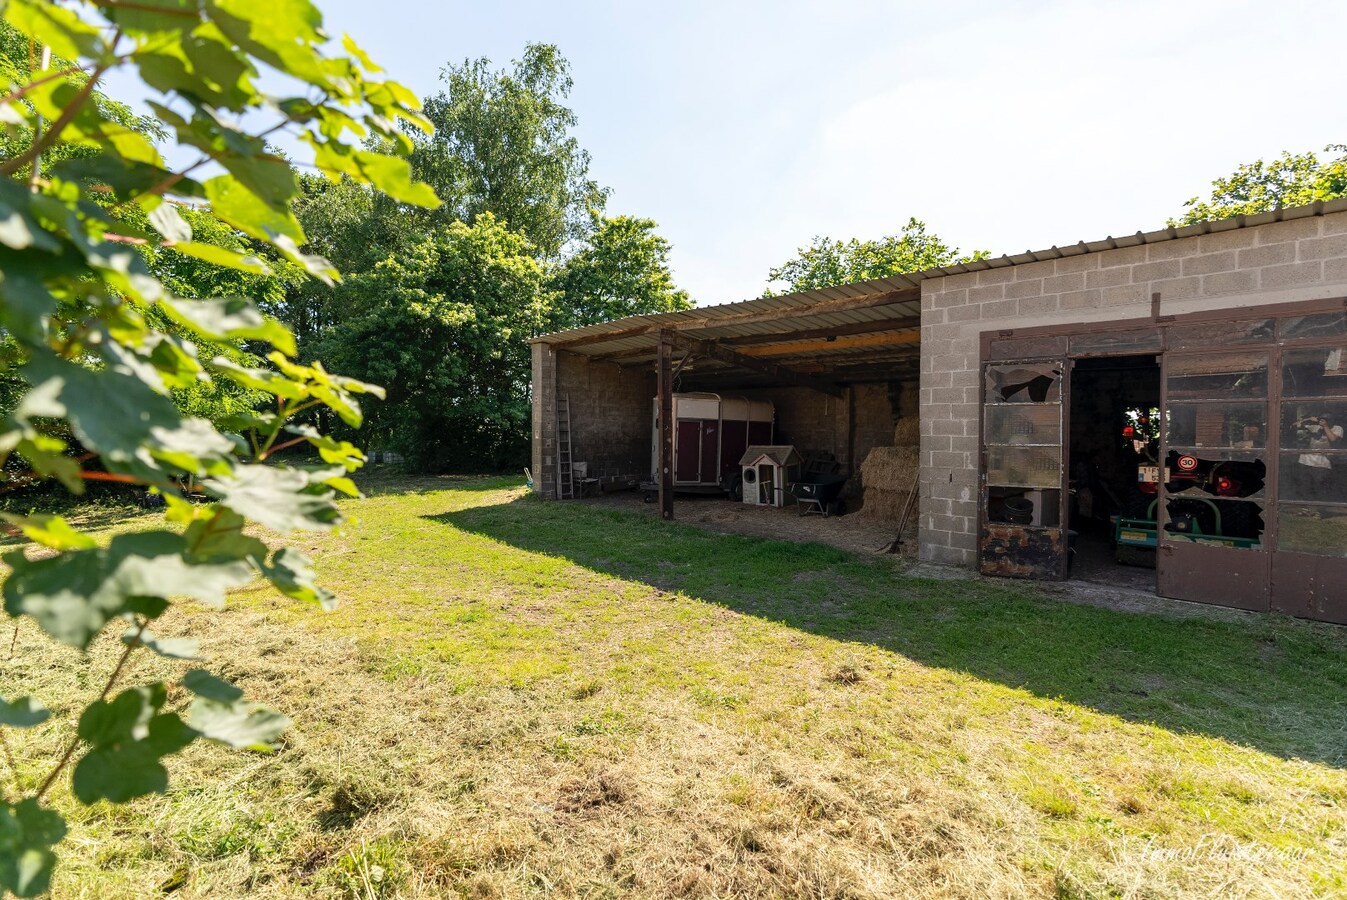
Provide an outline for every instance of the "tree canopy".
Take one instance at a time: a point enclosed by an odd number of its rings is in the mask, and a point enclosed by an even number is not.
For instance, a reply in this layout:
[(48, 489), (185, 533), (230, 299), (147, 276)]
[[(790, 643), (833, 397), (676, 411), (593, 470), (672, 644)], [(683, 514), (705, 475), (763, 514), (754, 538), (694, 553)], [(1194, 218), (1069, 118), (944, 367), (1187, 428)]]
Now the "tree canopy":
[(799, 249), (795, 258), (768, 271), (769, 282), (783, 284), (787, 292), (804, 291), (909, 273), (987, 257), (986, 250), (964, 255), (937, 236), (927, 232), (925, 223), (911, 217), (900, 234), (864, 241), (855, 238), (845, 241), (817, 236), (809, 246)]
[(603, 217), (595, 212), (591, 232), (583, 244), (556, 269), (553, 282), (558, 295), (550, 327), (555, 330), (597, 323), (632, 315), (665, 312), (689, 308), (693, 305), (687, 293), (675, 286), (668, 262), (670, 243), (656, 232), (656, 223), (650, 219), (629, 216)]
[(603, 209), (608, 192), (589, 176), (590, 157), (572, 133), (577, 123), (576, 114), (565, 104), (573, 85), (569, 64), (553, 44), (531, 43), (509, 70), (492, 70), (490, 59), (469, 60), (444, 68), (441, 77), (447, 88), (426, 100), (425, 114), (434, 127), (432, 134), (416, 136), (413, 163), (419, 176), (432, 185), (446, 204), (433, 218), (441, 223), (458, 219), (470, 224), (486, 211), (529, 240), (539, 257), (557, 259), (568, 243), (582, 237), (590, 227), (592, 211)]
[(302, 176), (294, 210), (309, 239), (306, 252), (343, 261), (352, 279), (336, 291), (309, 281), (287, 283), (284, 296), (265, 306), (292, 326), (304, 355), (336, 360), (342, 369), (378, 381), (388, 389), (388, 400), (369, 410), (368, 439), (400, 452), (420, 469), (466, 471), (522, 465), (527, 458), (530, 367), (527, 338), (543, 332), (634, 314), (685, 308), (692, 302), (674, 283), (668, 260), (670, 246), (649, 218), (603, 215), (607, 192), (589, 176), (590, 157), (573, 134), (578, 119), (566, 103), (572, 86), (569, 65), (554, 45), (532, 43), (512, 66), (498, 70), (485, 58), (444, 68), (445, 90), (426, 101), (426, 116), (436, 126), (433, 135), (411, 131), (413, 168), (446, 202), (435, 211), (413, 209), (352, 180)]
[(1323, 153), (1336, 155), (1322, 159), (1314, 151), (1297, 154), (1286, 151), (1270, 161), (1259, 160), (1239, 166), (1231, 175), (1214, 180), (1208, 198), (1194, 197), (1185, 202), (1186, 211), (1179, 217), (1168, 220), (1168, 225), (1175, 226), (1253, 214), (1347, 196), (1347, 145), (1330, 144)]
[(497, 469), (514, 464), (527, 453), (530, 363), (528, 338), (540, 332), (551, 305), (544, 270), (524, 238), (486, 211), (471, 226), (459, 221), (434, 229), (411, 244), (403, 254), (389, 258), (345, 284), (338, 296), (349, 311), (347, 320), (319, 344), (323, 355), (342, 370), (387, 386), (388, 401), (371, 408), (367, 426), (373, 438), (402, 449), (413, 464), (429, 469), (478, 468)]

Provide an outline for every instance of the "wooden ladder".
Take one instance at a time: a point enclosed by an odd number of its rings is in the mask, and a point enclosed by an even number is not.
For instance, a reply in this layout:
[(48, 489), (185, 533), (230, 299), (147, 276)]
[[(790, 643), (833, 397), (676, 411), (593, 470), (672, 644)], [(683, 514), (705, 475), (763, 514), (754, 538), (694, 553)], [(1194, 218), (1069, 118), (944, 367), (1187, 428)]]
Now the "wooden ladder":
[(572, 463), (571, 426), (568, 393), (558, 396), (556, 429), (557, 447), (557, 498), (561, 500), (574, 499), (575, 491)]

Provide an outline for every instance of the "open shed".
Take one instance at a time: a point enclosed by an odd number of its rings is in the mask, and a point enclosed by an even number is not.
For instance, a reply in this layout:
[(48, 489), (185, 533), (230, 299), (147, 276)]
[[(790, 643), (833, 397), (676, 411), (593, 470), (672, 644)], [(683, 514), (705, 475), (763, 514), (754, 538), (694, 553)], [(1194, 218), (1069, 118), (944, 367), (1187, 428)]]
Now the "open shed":
[[(855, 472), (873, 447), (893, 447), (898, 440), (916, 448), (920, 336), (920, 288), (914, 278), (898, 277), (833, 288), (658, 315), (632, 317), (537, 338), (533, 343), (533, 469), (536, 489), (548, 497), (566, 497), (564, 454), (585, 463), (589, 475), (607, 490), (658, 480), (658, 444), (652, 473), (652, 399), (704, 391), (731, 401), (771, 402), (775, 412), (773, 443), (793, 445), (800, 451), (833, 457), (843, 471)], [(661, 507), (671, 516), (674, 490), (671, 470)], [(907, 475), (915, 482), (915, 465)]]
[[(705, 391), (773, 401), (776, 412), (774, 443), (793, 445), (806, 455), (829, 454), (863, 494), (862, 515), (906, 509), (902, 492), (919, 483), (919, 553), (923, 560), (975, 568), (988, 575), (1042, 579), (1089, 578), (1157, 591), (1163, 596), (1347, 623), (1347, 199), (1079, 243), (823, 290), (606, 323), (534, 339), (534, 473), (544, 496), (565, 496), (566, 451), (609, 487), (651, 479), (653, 398), (665, 407), (674, 391)], [(673, 516), (672, 473), (659, 470), (662, 515)], [(672, 455), (667, 428), (653, 447), (657, 468)]]

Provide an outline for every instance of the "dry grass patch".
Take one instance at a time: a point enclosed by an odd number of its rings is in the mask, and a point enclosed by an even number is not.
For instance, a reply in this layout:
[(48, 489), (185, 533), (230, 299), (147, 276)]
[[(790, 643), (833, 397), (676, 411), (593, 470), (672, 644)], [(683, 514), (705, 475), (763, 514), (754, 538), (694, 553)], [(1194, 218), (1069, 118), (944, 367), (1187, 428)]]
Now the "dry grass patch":
[[(265, 758), (197, 747), (175, 763), (173, 795), (80, 812), (57, 885), (59, 896), (145, 897), (172, 885), (181, 897), (716, 897), (1329, 896), (1347, 891), (1347, 791), (1340, 726), (1347, 718), (1347, 641), (1340, 630), (1263, 617), (1170, 619), (1050, 602), (1021, 587), (905, 580), (888, 565), (830, 549), (729, 538), (605, 508), (523, 501), (513, 482), (388, 481), (354, 506), (358, 525), (310, 543), (344, 606), (325, 616), (246, 590), (224, 614), (177, 611), (161, 632), (196, 634), (249, 694), (283, 708), (297, 723), (280, 752)], [(4, 691), (17, 683), (58, 705), (82, 686), (79, 658), (20, 634), (20, 652), (3, 670)], [(55, 752), (64, 725), (29, 733), (24, 758)], [(115, 642), (105, 639), (93, 649), (91, 669), (103, 672)], [(152, 678), (169, 664), (146, 658), (136, 674)]]

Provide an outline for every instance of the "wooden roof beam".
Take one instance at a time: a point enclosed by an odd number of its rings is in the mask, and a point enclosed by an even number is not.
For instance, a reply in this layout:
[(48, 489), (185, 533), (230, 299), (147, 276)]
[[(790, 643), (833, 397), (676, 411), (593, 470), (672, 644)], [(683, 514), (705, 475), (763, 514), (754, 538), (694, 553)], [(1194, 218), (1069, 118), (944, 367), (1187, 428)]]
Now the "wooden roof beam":
[(827, 381), (798, 373), (777, 364), (750, 357), (715, 342), (690, 338), (677, 332), (665, 331), (665, 336), (675, 347), (686, 350), (699, 356), (725, 363), (736, 367), (763, 374), (785, 384), (807, 387), (838, 397), (843, 396), (844, 391), (842, 387)]

